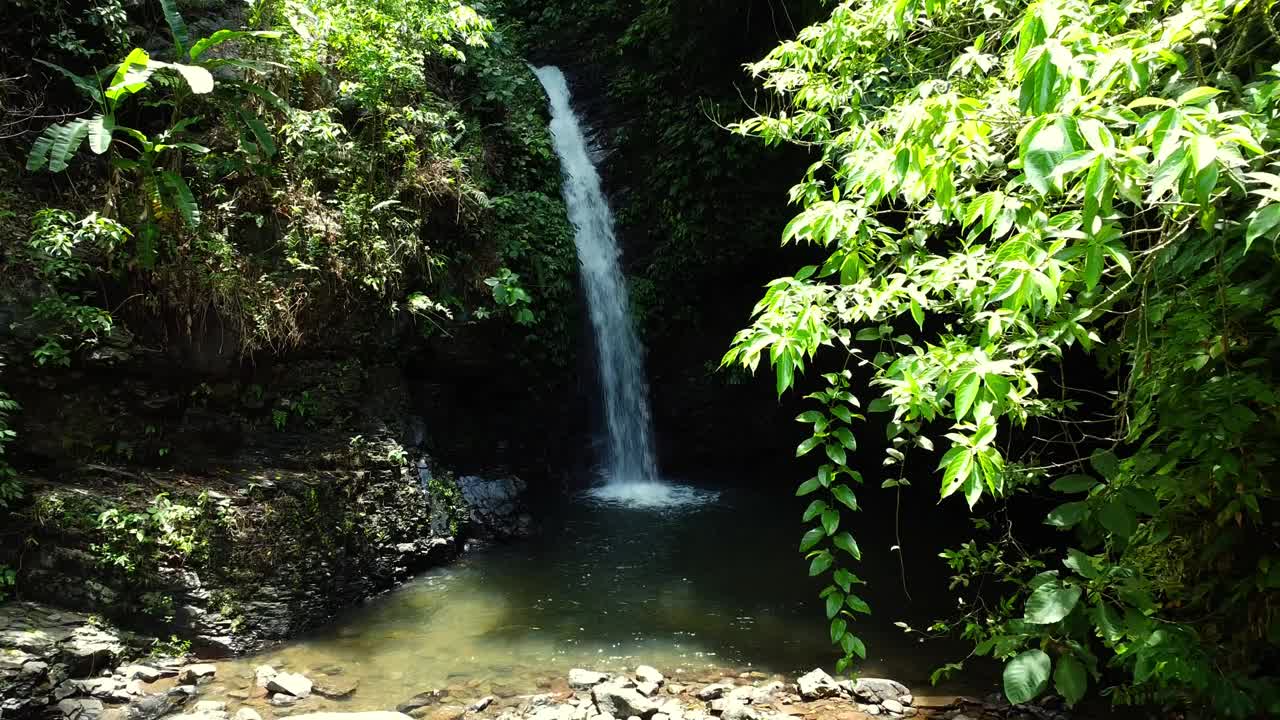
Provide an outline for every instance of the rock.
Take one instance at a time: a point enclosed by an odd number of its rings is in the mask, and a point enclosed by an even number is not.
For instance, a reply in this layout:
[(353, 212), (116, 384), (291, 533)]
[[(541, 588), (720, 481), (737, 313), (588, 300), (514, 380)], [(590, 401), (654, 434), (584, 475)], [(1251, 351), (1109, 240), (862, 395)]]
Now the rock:
[(606, 682), (609, 678), (608, 674), (581, 669), (570, 669), (568, 676), (568, 683), (571, 688), (579, 690), (588, 690), (597, 685)]
[(656, 713), (657, 707), (653, 701), (645, 697), (635, 690), (627, 688), (615, 682), (610, 682), (598, 685), (592, 688), (592, 696), (597, 707), (604, 713), (617, 717), (625, 717), (638, 716), (642, 718), (647, 718)]
[(170, 692), (147, 695), (133, 701), (126, 709), (126, 717), (130, 720), (154, 720), (168, 714), (186, 701), (188, 696), (184, 693), (178, 692)]
[(178, 674), (178, 681), (183, 684), (196, 684), (200, 681), (205, 679), (214, 677), (217, 669), (215, 665), (206, 663), (202, 664), (195, 664), (184, 667)]
[(658, 693), (659, 687), (657, 683), (646, 681), (641, 681), (636, 683), (636, 691), (646, 697), (651, 697)]
[(95, 699), (66, 699), (59, 702), (56, 707), (59, 713), (68, 720), (96, 720), (102, 716), (104, 708), (102, 701)]
[(711, 701), (723, 697), (725, 694), (734, 689), (734, 685), (727, 683), (714, 683), (703, 687), (694, 694), (696, 698), (703, 701)]
[(323, 712), (302, 714), (291, 716), (292, 720), (411, 720), (408, 716), (399, 712), (386, 711), (346, 712)]
[(449, 695), (448, 691), (444, 690), (430, 690), (416, 695), (397, 706), (398, 713), (408, 714), (420, 708), (427, 707), (436, 704)]
[(444, 705), (415, 716), (431, 720), (459, 720), (466, 714), (467, 708), (459, 705)]
[(137, 664), (122, 666), (118, 671), (128, 680), (138, 679), (148, 683), (158, 681), (163, 675), (161, 670), (150, 666)]
[(912, 694), (908, 693), (897, 698), (897, 701), (905, 706), (914, 704), (914, 698)]
[(222, 712), (226, 710), (226, 703), (221, 701), (208, 700), (196, 702), (195, 711), (201, 714), (213, 713), (218, 712)]
[(880, 704), (887, 700), (895, 700), (900, 702), (899, 698), (910, 694), (909, 688), (893, 680), (877, 678), (859, 678), (852, 686), (851, 694), (860, 701), (872, 704)]
[(481, 712), (494, 702), (496, 698), (493, 696), (486, 696), (471, 704), (468, 709), (473, 712)]
[(517, 477), (487, 478), (475, 476), (461, 476), (456, 480), (463, 499), (468, 508), (471, 520), (481, 531), (498, 538), (521, 537), (531, 532), (531, 518), (521, 512), (520, 499), (526, 488), (526, 483)]
[(233, 716), (233, 720), (262, 720), (261, 715), (254, 709), (247, 707), (240, 707)]
[(281, 672), (275, 674), (268, 682), (266, 687), (271, 692), (288, 694), (298, 698), (305, 698), (311, 694), (313, 685), (311, 680), (302, 675), (294, 673)]
[(833, 678), (821, 669), (816, 669), (798, 678), (799, 694), (806, 700), (812, 700), (829, 697), (839, 694), (840, 689)]
[(277, 692), (270, 695), (268, 701), (272, 706), (289, 706), (295, 704), (299, 698), (290, 694)]
[(332, 677), (326, 680), (313, 683), (312, 692), (322, 697), (330, 699), (339, 699), (347, 697), (355, 693), (358, 688), (359, 683), (357, 679), (340, 679)]
[(881, 710), (879, 706), (875, 705), (871, 705), (866, 708), (865, 712), (870, 715), (876, 716), (880, 714)]
[(721, 713), (721, 720), (763, 720), (764, 715), (754, 708), (748, 705), (738, 702), (729, 701), (725, 705)]
[(260, 665), (255, 668), (255, 681), (258, 687), (266, 688), (268, 683), (278, 673), (275, 669), (268, 665)]
[(662, 685), (665, 679), (661, 672), (650, 666), (644, 665), (640, 665), (635, 670), (635, 676), (638, 682), (651, 683), (655, 685)]
[(907, 706), (909, 707), (905, 707), (903, 713), (904, 717), (914, 717), (918, 714), (918, 710), (914, 707)]
[(250, 696), (250, 692), (246, 690), (240, 690), (238, 689), (229, 691), (226, 693), (228, 697), (239, 700), (247, 700)]

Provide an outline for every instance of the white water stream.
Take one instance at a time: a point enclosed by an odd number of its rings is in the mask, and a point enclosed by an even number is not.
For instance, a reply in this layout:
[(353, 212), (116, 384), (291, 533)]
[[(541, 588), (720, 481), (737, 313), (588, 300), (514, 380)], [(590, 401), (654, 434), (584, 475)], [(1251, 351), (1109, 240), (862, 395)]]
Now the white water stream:
[(575, 242), (597, 352), (599, 381), (603, 398), (608, 445), (603, 468), (603, 485), (592, 492), (596, 498), (631, 505), (650, 506), (680, 503), (684, 492), (659, 480), (655, 457), (642, 346), (633, 325), (626, 283), (620, 267), (613, 215), (601, 186), (601, 180), (592, 161), (587, 138), (571, 106), (570, 92), (564, 74), (556, 67), (548, 66), (534, 69), (550, 100), (552, 142), (562, 164), (563, 195), (575, 234)]

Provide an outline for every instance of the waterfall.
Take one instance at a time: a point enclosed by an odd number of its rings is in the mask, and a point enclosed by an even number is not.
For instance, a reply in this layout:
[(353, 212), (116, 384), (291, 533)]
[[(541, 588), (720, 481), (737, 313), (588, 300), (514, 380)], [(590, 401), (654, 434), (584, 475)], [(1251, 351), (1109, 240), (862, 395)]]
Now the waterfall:
[(534, 69), (550, 100), (552, 142), (560, 159), (563, 178), (563, 195), (575, 234), (575, 243), (581, 267), (580, 271), (597, 351), (599, 381), (603, 398), (608, 445), (604, 465), (604, 491), (619, 499), (634, 499), (652, 495), (665, 487), (658, 478), (651, 432), (651, 421), (643, 362), (643, 349), (633, 326), (625, 280), (621, 271), (613, 216), (601, 187), (601, 181), (591, 159), (587, 140), (570, 103), (570, 93), (564, 76), (558, 68), (551, 66)]

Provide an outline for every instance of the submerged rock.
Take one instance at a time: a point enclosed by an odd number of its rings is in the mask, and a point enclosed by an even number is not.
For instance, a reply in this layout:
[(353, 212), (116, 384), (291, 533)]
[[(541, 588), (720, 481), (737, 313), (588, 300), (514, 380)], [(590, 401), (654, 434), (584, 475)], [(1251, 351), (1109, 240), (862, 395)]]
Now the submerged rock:
[(326, 680), (313, 683), (312, 693), (330, 699), (339, 699), (348, 697), (355, 693), (359, 685), (358, 679), (343, 679), (330, 677)]
[(416, 695), (397, 706), (397, 712), (406, 714), (418, 709), (436, 704), (449, 695), (448, 691), (444, 690), (430, 690)]
[(284, 693), (299, 698), (305, 698), (311, 694), (313, 685), (311, 680), (302, 675), (293, 673), (277, 673), (267, 683), (267, 690), (277, 693)]
[(178, 679), (180, 683), (187, 684), (197, 683), (202, 680), (215, 677), (217, 669), (215, 665), (206, 663), (195, 664), (184, 667), (178, 674)]

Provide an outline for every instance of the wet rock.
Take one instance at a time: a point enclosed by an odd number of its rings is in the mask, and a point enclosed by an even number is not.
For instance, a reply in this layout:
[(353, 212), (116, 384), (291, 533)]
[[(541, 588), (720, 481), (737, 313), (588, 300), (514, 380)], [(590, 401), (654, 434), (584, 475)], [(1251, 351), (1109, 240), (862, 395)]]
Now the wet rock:
[(358, 688), (358, 680), (354, 679), (331, 678), (313, 683), (312, 693), (330, 699), (341, 699), (351, 696)]
[(407, 714), (420, 708), (427, 707), (438, 703), (449, 694), (447, 690), (430, 690), (416, 695), (404, 702), (400, 703), (397, 707), (397, 712)]
[(595, 686), (592, 690), (592, 695), (596, 705), (602, 712), (617, 717), (625, 717), (636, 716), (647, 718), (657, 712), (656, 704), (633, 689), (627, 688), (616, 682), (610, 682)]
[(431, 709), (425, 709), (421, 712), (413, 714), (417, 717), (427, 720), (459, 720), (465, 715), (467, 710), (465, 707), (457, 705), (444, 705), (439, 707)]
[(233, 720), (262, 720), (261, 716), (257, 711), (252, 708), (246, 707), (240, 707), (233, 716)]
[(657, 683), (646, 681), (640, 681), (636, 683), (636, 691), (646, 697), (651, 697), (658, 693), (659, 689), (659, 685)]
[(914, 702), (914, 698), (912, 694), (908, 693), (897, 698), (897, 701), (905, 705), (912, 705)]
[(67, 720), (97, 720), (102, 717), (104, 709), (103, 701), (95, 699), (66, 699), (59, 702), (56, 707), (61, 716)]
[(470, 518), (480, 531), (498, 538), (522, 537), (531, 533), (531, 518), (521, 511), (520, 500), (527, 486), (524, 481), (516, 477), (494, 478), (485, 478), (477, 476), (460, 476), (457, 482), (464, 501), (469, 509)]
[(721, 713), (721, 720), (763, 720), (766, 716), (755, 708), (745, 704), (731, 701), (726, 703)]
[(496, 698), (493, 696), (486, 696), (471, 704), (468, 709), (470, 712), (481, 712), (494, 702)]
[(609, 677), (607, 674), (581, 669), (570, 669), (568, 676), (568, 683), (571, 688), (579, 690), (588, 690), (597, 685), (608, 681)]
[(312, 681), (301, 674), (281, 672), (275, 674), (268, 682), (266, 687), (270, 692), (287, 694), (299, 698), (305, 698), (311, 694), (313, 686)]
[(255, 682), (258, 687), (266, 688), (270, 680), (276, 676), (277, 672), (273, 667), (266, 665), (260, 665), (255, 668)]
[(154, 682), (161, 678), (164, 674), (160, 669), (146, 665), (136, 664), (122, 666), (118, 671), (126, 679), (130, 680), (137, 679), (146, 682)]
[(665, 679), (661, 672), (650, 666), (644, 665), (639, 665), (635, 671), (635, 676), (638, 682), (651, 683), (655, 685), (662, 685)]
[(707, 702), (723, 697), (725, 694), (734, 689), (734, 685), (727, 683), (715, 683), (703, 687), (695, 693), (695, 697), (700, 700)]
[(217, 668), (212, 664), (205, 663), (201, 664), (195, 664), (184, 667), (178, 674), (178, 682), (185, 684), (198, 684), (200, 681), (213, 678), (216, 674)]
[(299, 698), (290, 694), (277, 692), (270, 695), (267, 701), (274, 706), (281, 707), (290, 706), (298, 702)]
[(226, 703), (222, 701), (208, 700), (196, 702), (195, 709), (196, 713), (204, 714), (222, 712), (226, 711)]
[(821, 669), (815, 669), (797, 679), (800, 696), (806, 700), (811, 700), (835, 696), (839, 694), (840, 689), (833, 678)]
[(146, 695), (132, 702), (126, 709), (126, 717), (130, 720), (154, 720), (168, 714), (187, 700), (188, 696), (181, 692), (169, 692)]
[(892, 680), (879, 678), (861, 678), (852, 684), (851, 694), (860, 701), (873, 704), (881, 704), (886, 700), (894, 700), (900, 702), (900, 698), (910, 694), (909, 688), (900, 683)]

